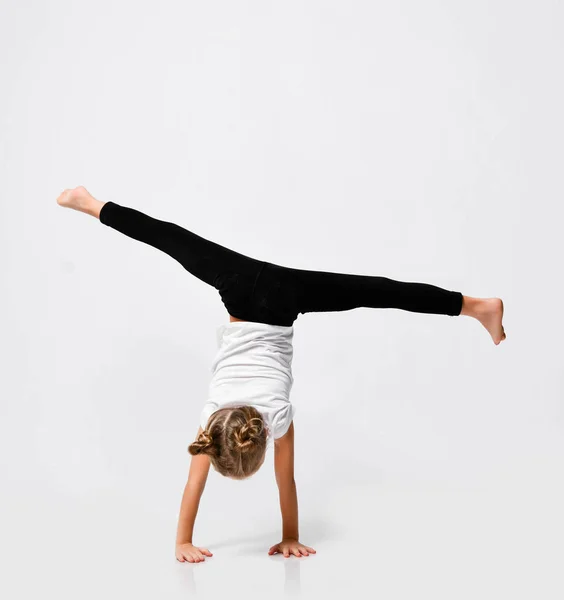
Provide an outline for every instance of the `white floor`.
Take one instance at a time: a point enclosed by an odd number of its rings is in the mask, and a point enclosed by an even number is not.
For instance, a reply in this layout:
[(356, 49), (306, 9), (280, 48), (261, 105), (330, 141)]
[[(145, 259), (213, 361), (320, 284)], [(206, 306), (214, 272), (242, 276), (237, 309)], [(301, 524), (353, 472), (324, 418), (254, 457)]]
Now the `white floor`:
[(170, 480), (167, 489), (156, 489), (148, 472), (146, 480), (124, 478), (125, 487), (63, 495), (51, 492), (48, 484), (25, 486), (23, 482), (12, 482), (3, 498), (1, 559), (3, 598), (82, 598), (184, 599), (193, 595), (204, 598), (273, 598), (298, 595), (305, 598), (354, 597), (475, 599), (526, 598), (556, 599), (564, 596), (562, 577), (564, 524), (562, 489), (519, 486), (510, 483), (473, 490), (428, 483), (402, 485), (398, 482), (351, 482), (340, 485), (300, 482), (301, 540), (317, 549), (317, 555), (299, 559), (267, 556), (267, 549), (279, 539), (275, 486), (267, 473), (239, 486), (212, 473), (197, 524), (195, 542), (208, 547), (215, 555), (200, 564), (178, 563), (174, 557), (175, 513), (171, 508), (179, 502), (179, 491)]

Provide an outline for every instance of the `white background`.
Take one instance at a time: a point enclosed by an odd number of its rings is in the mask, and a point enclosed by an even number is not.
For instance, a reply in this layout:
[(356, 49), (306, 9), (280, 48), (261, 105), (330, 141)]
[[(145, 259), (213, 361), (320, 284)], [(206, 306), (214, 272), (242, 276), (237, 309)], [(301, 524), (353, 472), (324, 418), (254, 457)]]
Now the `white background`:
[[(0, 137), (2, 370), (0, 428), (2, 585), (5, 598), (112, 598), (260, 597), (350, 595), (387, 598), (562, 598), (564, 426), (562, 352), (562, 166), (564, 157), (563, 8), (561, 2), (272, 1), (144, 2), (99, 0), (94, 2), (3, 0), (0, 6)], [(347, 312), (301, 315), (295, 325), (296, 472), (303, 542), (316, 548), (318, 555), (300, 559), (266, 556), (269, 547), (280, 540), (280, 515), (270, 453), (264, 468), (250, 480), (236, 483), (211, 471), (196, 524), (195, 541), (215, 554), (203, 564), (179, 564), (174, 557), (176, 520), (189, 464), (188, 445), (194, 438), (215, 352), (215, 329), (229, 318), (217, 294), (163, 253), (111, 230), (90, 217), (56, 206), (59, 192), (83, 184), (96, 198), (114, 201), (180, 225), (249, 256), (297, 268), (349, 272), (431, 283), (469, 295), (504, 299), (507, 340), (497, 347), (479, 323), (468, 318), (362, 308)]]

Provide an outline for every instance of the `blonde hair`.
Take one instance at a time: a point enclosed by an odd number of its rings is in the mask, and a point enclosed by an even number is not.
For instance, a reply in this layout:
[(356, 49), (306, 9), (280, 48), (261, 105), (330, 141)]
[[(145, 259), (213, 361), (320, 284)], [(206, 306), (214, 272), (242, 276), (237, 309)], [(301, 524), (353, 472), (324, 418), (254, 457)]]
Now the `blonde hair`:
[(190, 455), (205, 454), (209, 455), (210, 461), (217, 472), (233, 479), (244, 479), (254, 474), (264, 462), (267, 444), (268, 429), (260, 412), (252, 406), (241, 406), (216, 410), (209, 418), (206, 427), (188, 448)]

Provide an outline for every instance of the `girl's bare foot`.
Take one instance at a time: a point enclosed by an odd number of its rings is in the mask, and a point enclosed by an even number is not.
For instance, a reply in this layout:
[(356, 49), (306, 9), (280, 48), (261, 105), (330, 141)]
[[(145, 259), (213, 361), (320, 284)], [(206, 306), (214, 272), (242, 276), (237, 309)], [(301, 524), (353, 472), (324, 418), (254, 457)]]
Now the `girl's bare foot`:
[(61, 206), (74, 209), (99, 218), (100, 210), (105, 203), (94, 198), (82, 185), (73, 189), (66, 189), (61, 193), (57, 199), (57, 203)]
[(464, 296), (461, 314), (474, 317), (487, 329), (496, 345), (507, 338), (502, 323), (504, 308), (501, 298), (475, 298)]

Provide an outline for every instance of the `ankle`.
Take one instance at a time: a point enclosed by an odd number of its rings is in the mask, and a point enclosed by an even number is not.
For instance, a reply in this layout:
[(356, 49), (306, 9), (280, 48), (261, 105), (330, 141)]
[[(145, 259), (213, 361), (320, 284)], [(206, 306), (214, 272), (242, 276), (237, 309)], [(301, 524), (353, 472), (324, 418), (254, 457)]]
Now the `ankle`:
[(463, 295), (462, 306), (461, 310), (460, 315), (464, 315), (474, 317), (476, 317), (480, 307), (482, 303), (482, 299)]
[(94, 198), (89, 198), (84, 208), (84, 212), (94, 217), (99, 219), (101, 209), (105, 203)]

